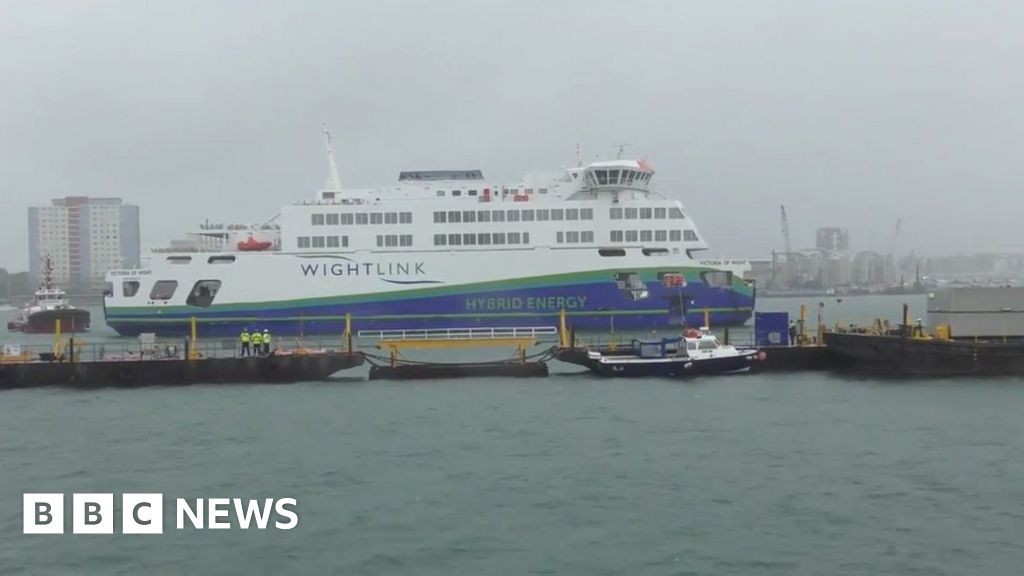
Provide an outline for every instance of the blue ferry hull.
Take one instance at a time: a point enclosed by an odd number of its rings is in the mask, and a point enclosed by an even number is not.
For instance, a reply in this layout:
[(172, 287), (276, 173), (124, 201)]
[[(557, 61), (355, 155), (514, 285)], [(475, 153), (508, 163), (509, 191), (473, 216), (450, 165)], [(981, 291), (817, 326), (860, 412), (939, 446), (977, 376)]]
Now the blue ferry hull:
[(633, 300), (610, 283), (602, 283), (445, 295), (397, 300), (315, 304), (299, 306), (264, 302), (219, 308), (179, 307), (175, 309), (152, 309), (131, 313), (105, 308), (106, 322), (120, 334), (132, 336), (147, 332), (165, 336), (178, 336), (188, 334), (191, 317), (196, 317), (199, 335), (209, 337), (235, 337), (242, 328), (267, 329), (278, 335), (339, 335), (345, 328), (345, 314), (351, 315), (353, 331), (469, 327), (556, 326), (560, 309), (565, 309), (568, 324), (577, 330), (626, 331), (675, 329), (685, 323), (690, 327), (704, 324), (706, 308), (713, 326), (740, 326), (752, 318), (755, 296), (733, 288), (692, 285), (682, 289), (653, 285), (647, 298)]

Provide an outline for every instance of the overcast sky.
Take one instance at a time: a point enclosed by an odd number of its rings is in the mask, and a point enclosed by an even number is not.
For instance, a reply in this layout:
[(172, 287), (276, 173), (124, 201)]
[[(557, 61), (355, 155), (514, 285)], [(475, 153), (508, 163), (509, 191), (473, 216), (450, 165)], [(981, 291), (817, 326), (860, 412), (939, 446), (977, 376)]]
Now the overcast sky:
[(357, 187), (391, 183), (402, 169), (481, 168), (490, 179), (514, 179), (526, 172), (573, 164), (577, 142), (586, 159), (614, 157), (614, 145), (628, 143), (627, 155), (648, 158), (656, 169), (655, 186), (686, 204), (718, 257), (762, 257), (782, 245), (777, 206), (787, 205), (795, 247), (811, 246), (817, 226), (848, 226), (854, 248), (889, 251), (897, 218), (904, 221), (896, 252), (945, 253), (1022, 250), (1024, 241), (1024, 2), (915, 0), (633, 1), (254, 2), (114, 2), (0, 1), (0, 196), (0, 267), (27, 268), (26, 208), (63, 195), (119, 196), (141, 207), (144, 247), (160, 246), (200, 220), (255, 222), (271, 217), (284, 204), (311, 196), (326, 178), (319, 124), (331, 124), (343, 182)]

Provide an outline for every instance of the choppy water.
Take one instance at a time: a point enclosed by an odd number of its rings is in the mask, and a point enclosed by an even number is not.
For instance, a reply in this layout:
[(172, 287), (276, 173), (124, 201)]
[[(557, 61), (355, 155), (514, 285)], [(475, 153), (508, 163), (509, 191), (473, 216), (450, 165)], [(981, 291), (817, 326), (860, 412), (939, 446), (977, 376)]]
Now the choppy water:
[[(779, 574), (1019, 574), (1024, 558), (1024, 383), (1019, 379), (896, 382), (839, 378), (821, 374), (732, 376), (680, 382), (665, 380), (611, 381), (565, 372), (543, 380), (436, 381), (411, 383), (365, 382), (357, 374), (337, 382), (280, 386), (164, 388), (79, 392), (49, 389), (0, 393), (0, 574)], [(177, 531), (167, 519), (163, 536), (21, 535), (21, 493), (48, 492), (161, 492), (172, 497), (297, 497), (300, 525), (292, 531)]]

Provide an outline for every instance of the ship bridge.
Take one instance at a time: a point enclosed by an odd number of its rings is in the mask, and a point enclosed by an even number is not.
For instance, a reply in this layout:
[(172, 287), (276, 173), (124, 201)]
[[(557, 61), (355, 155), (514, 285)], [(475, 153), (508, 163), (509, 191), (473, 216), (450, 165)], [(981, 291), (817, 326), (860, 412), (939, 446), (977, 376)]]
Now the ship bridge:
[(615, 191), (630, 190), (646, 192), (654, 172), (650, 164), (643, 160), (639, 161), (629, 160), (613, 160), (615, 161), (596, 162), (579, 169), (575, 172), (582, 175), (582, 188), (589, 191)]

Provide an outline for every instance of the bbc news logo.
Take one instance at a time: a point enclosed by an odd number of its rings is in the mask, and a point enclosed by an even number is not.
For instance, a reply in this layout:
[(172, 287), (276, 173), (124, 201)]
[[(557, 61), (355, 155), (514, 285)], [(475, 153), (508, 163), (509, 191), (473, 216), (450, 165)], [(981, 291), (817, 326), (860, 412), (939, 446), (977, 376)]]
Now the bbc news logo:
[[(188, 499), (178, 497), (175, 501), (175, 526), (176, 530), (199, 529), (267, 529), (291, 530), (298, 525), (297, 502), (294, 498), (273, 499), (205, 498)], [(113, 534), (115, 530), (115, 518), (114, 493), (73, 493), (71, 501), (71, 532), (75, 534)], [(164, 529), (164, 496), (158, 493), (121, 494), (120, 525), (122, 534), (162, 534)], [(23, 534), (63, 534), (65, 530), (65, 495), (61, 493), (24, 493), (23, 498)]]

